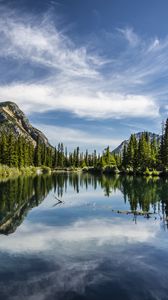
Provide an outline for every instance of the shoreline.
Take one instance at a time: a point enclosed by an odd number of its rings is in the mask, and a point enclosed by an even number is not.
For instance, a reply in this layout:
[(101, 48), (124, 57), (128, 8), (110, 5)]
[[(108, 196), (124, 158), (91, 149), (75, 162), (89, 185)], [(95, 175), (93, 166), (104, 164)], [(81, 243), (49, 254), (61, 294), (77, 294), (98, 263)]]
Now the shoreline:
[(168, 177), (168, 171), (164, 171), (152, 170), (141, 171), (125, 170), (119, 170), (119, 169), (115, 167), (111, 167), (107, 166), (107, 167), (100, 168), (94, 167), (74, 168), (61, 168), (52, 170), (52, 173), (66, 173), (71, 172), (78, 173), (82, 172), (83, 173), (100, 174), (113, 175), (134, 176), (134, 177), (138, 176), (149, 177)]
[(145, 177), (160, 177), (158, 178), (164, 177), (168, 177), (168, 171), (163, 171), (151, 170), (147, 169), (145, 172), (141, 171), (125, 170), (120, 170), (116, 167), (112, 167), (108, 166), (102, 168), (98, 167), (87, 167), (81, 168), (73, 167), (55, 168), (53, 169), (46, 166), (34, 167), (35, 166), (25, 167), (20, 168), (9, 167), (5, 165), (0, 165), (0, 180), (14, 178), (14, 177), (23, 176), (30, 176), (37, 175), (46, 174), (69, 173), (87, 173), (101, 175), (110, 175), (131, 176), (136, 177), (140, 176)]
[(33, 166), (17, 168), (13, 167), (9, 167), (5, 165), (0, 165), (0, 180), (4, 180), (13, 178), (21, 176), (30, 176), (44, 174), (51, 174), (52, 170), (50, 168), (43, 166), (39, 167), (35, 167)]
[(100, 168), (94, 167), (75, 168), (61, 168), (55, 169), (50, 172), (55, 173), (84, 173), (97, 174), (102, 175), (100, 174), (111, 175), (132, 176), (136, 177), (140, 176), (145, 177), (168, 177), (168, 170), (167, 172), (165, 171), (150, 170), (142, 171), (124, 170), (119, 170), (118, 168), (112, 167), (107, 166), (107, 167)]

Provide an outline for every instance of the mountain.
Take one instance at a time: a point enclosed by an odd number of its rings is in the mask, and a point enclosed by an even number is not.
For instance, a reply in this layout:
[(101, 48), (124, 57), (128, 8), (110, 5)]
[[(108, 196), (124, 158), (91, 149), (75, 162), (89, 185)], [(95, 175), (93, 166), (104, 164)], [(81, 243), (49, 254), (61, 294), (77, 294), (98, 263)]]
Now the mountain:
[[(118, 154), (122, 153), (124, 146), (124, 145), (128, 146), (129, 140), (128, 138), (128, 140), (124, 140), (121, 144), (112, 151), (112, 153), (117, 154)], [(151, 132), (148, 132), (150, 140), (152, 141), (153, 139), (157, 139), (157, 141), (160, 141), (161, 137), (162, 136)], [(135, 134), (136, 139), (139, 140), (142, 135), (145, 132), (139, 132)]]
[(17, 137), (21, 135), (25, 137), (27, 140), (31, 141), (34, 145), (35, 146), (37, 142), (38, 139), (40, 143), (44, 143), (46, 146), (51, 147), (45, 135), (39, 130), (33, 127), (25, 115), (15, 103), (7, 101), (8, 102), (1, 102), (0, 105), (0, 136), (2, 132), (3, 133), (6, 133), (11, 132)]

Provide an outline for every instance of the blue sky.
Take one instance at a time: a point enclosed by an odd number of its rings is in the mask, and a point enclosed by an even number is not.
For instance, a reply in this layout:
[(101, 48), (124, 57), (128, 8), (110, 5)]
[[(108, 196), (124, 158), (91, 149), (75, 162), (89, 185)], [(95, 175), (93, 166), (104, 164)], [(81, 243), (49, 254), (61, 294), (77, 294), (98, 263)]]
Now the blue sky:
[(79, 145), (82, 150), (86, 149), (102, 151), (108, 144), (113, 149), (124, 139), (129, 137), (131, 133), (146, 130), (161, 133), (161, 122), (167, 117), (168, 103), (168, 54), (168, 20), (167, 16), (168, 6), (167, 0), (158, 1), (154, 0), (143, 1), (129, 0), (59, 0), (55, 1), (29, 0), (0, 0), (0, 101), (15, 101), (28, 116), (33, 125), (40, 129), (46, 134), (53, 146), (62, 140), (71, 149)]

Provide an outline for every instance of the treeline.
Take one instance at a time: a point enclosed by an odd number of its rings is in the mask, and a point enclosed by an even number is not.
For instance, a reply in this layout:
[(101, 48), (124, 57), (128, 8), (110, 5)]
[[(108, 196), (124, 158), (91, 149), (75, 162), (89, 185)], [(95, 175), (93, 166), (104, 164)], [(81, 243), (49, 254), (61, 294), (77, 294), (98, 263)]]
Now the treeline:
[(0, 164), (10, 166), (8, 167), (14, 168), (12, 167), (19, 168), (33, 166), (42, 166), (40, 165), (48, 166), (52, 167), (53, 151), (51, 147), (47, 147), (43, 142), (43, 144), (39, 142), (38, 140), (36, 145), (31, 141), (30, 141), (23, 136), (16, 137), (11, 131), (9, 134), (3, 133), (5, 134), (1, 134), (0, 141)]
[(12, 132), (8, 134), (4, 133), (2, 133), (0, 139), (0, 164), (2, 164), (6, 165), (10, 167), (19, 167), (19, 168), (28, 166), (33, 165), (34, 165), (35, 161), (34, 152), (34, 146), (31, 142), (26, 140), (23, 136), (19, 136), (17, 139)]
[(97, 155), (96, 150), (90, 155), (86, 149), (85, 153), (81, 152), (78, 146), (73, 152), (68, 153), (67, 148), (62, 144), (64, 143), (59, 143), (57, 147), (50, 147), (38, 140), (36, 144), (33, 143), (22, 136), (17, 137), (11, 132), (8, 134), (1, 134), (0, 139), (0, 164), (18, 168), (33, 166), (37, 167), (40, 166), (47, 166), (51, 168), (66, 168), (71, 167), (82, 168), (86, 166), (96, 166), (101, 159), (100, 155)]
[(150, 170), (165, 171), (168, 167), (168, 118), (166, 122), (167, 123), (163, 124), (162, 134), (161, 138), (154, 137), (156, 136), (151, 137), (148, 132), (143, 132), (138, 141), (133, 133), (131, 136), (129, 142), (127, 146), (125, 145), (123, 150), (121, 162), (121, 166), (118, 166), (123, 170), (130, 170), (134, 172), (150, 172)]
[(79, 146), (70, 153), (65, 146), (60, 142), (57, 147), (50, 147), (43, 143), (39, 140), (34, 144), (22, 136), (16, 137), (13, 133), (5, 134), (1, 134), (0, 141), (0, 164), (18, 168), (32, 166), (47, 166), (51, 168), (91, 168), (95, 170), (100, 170), (104, 169), (116, 171), (135, 172), (150, 172), (150, 170), (162, 171), (168, 167), (168, 118), (163, 127), (163, 133), (161, 138), (156, 138), (155, 135), (151, 136), (148, 132), (143, 132), (137, 140), (136, 135), (132, 134), (129, 140), (128, 145), (124, 145), (123, 151), (119, 154), (115, 154), (111, 152), (109, 147), (106, 148), (100, 156), (95, 150), (90, 154), (87, 149), (85, 152), (80, 152)]
[(158, 139), (154, 137), (151, 138), (148, 132), (143, 132), (138, 141), (135, 136), (135, 135), (132, 134), (129, 141), (128, 146), (124, 145), (124, 147), (122, 155), (122, 168), (125, 169), (129, 169), (135, 171), (145, 171), (146, 168), (152, 169), (156, 169), (161, 163), (160, 156), (160, 143)]
[(75, 148), (72, 152), (68, 152), (67, 147), (65, 147), (63, 143), (59, 143), (57, 147), (53, 148), (46, 147), (44, 144), (41, 144), (37, 142), (37, 144), (34, 150), (34, 165), (36, 166), (40, 166), (42, 165), (50, 167), (56, 169), (69, 168), (74, 167), (72, 168), (77, 168), (92, 167), (97, 166), (101, 159), (101, 155), (97, 155), (97, 153), (95, 149), (93, 153), (89, 154), (87, 149), (85, 153), (81, 152), (79, 147)]

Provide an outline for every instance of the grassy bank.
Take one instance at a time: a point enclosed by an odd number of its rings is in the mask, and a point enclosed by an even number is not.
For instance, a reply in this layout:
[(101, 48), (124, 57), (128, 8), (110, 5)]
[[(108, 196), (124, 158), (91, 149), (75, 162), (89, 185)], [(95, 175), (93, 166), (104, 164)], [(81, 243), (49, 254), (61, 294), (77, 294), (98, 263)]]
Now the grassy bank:
[(100, 167), (87, 167), (83, 168), (84, 173), (85, 172), (103, 174), (110, 174), (114, 175), (118, 174), (123, 175), (143, 176), (148, 177), (148, 176), (155, 177), (168, 177), (168, 171), (167, 169), (158, 171), (159, 170), (146, 168), (146, 170), (136, 170), (136, 171), (131, 168), (125, 168), (127, 169), (122, 168), (120, 169), (116, 167), (118, 166), (114, 166), (106, 165), (108, 166)]
[(125, 175), (141, 176), (150, 177), (168, 177), (168, 169), (163, 170), (159, 171), (154, 169), (150, 169), (146, 168), (146, 170), (136, 170), (136, 171), (131, 168), (127, 168), (125, 169), (121, 168), (121, 169), (116, 167), (118, 166), (107, 165), (103, 167), (98, 166), (96, 167), (88, 167), (80, 168), (74, 167), (62, 168), (52, 169), (48, 167), (44, 166), (36, 167), (32, 166), (19, 168), (9, 167), (5, 165), (0, 165), (0, 179), (4, 179), (19, 176), (29, 176), (43, 174), (59, 173), (68, 172), (72, 172), (76, 173), (83, 172), (97, 174), (105, 174), (118, 175), (116, 174)]
[(19, 176), (23, 175), (24, 176), (28, 176), (42, 174), (47, 174), (51, 173), (51, 169), (50, 168), (45, 166), (37, 167), (32, 166), (26, 167), (17, 168), (13, 167), (10, 167), (6, 165), (0, 165), (0, 178), (7, 178)]

